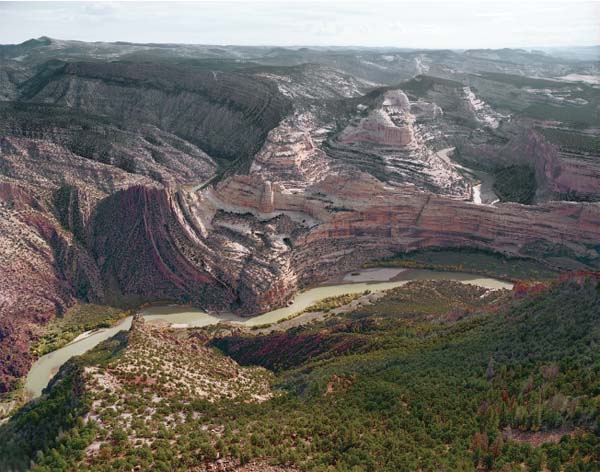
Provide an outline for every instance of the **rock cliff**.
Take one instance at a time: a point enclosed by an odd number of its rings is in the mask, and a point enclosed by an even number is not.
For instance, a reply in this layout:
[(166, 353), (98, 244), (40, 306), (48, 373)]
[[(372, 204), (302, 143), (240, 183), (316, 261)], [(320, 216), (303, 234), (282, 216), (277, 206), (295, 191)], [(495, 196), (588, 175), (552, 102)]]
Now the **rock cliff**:
[(342, 169), (350, 165), (374, 175), (379, 179), (394, 184), (412, 184), (419, 189), (466, 199), (471, 193), (471, 186), (469, 180), (459, 173), (455, 167), (440, 156), (432, 146), (432, 123), (438, 121), (444, 112), (434, 104), (419, 100), (411, 103), (405, 93), (400, 90), (388, 90), (382, 94), (377, 104), (371, 109), (360, 102), (357, 107), (356, 116), (340, 134), (328, 141), (328, 153)]
[[(529, 124), (525, 132), (517, 130), (524, 122), (507, 118), (480, 97), (480, 91), (453, 80), (420, 76), (397, 87), (376, 88), (361, 96), (370, 83), (315, 66), (245, 69), (228, 70), (138, 63), (54, 63), (41, 66), (14, 90), (20, 101), (0, 105), (0, 390), (7, 390), (27, 369), (30, 360), (28, 342), (40, 333), (40, 326), (78, 300), (126, 306), (155, 301), (187, 302), (209, 310), (232, 310), (246, 316), (282, 306), (301, 288), (368, 261), (401, 252), (431, 247), (474, 247), (538, 259), (560, 268), (600, 268), (600, 203), (553, 201), (572, 191), (591, 200), (597, 195), (598, 170), (591, 151), (574, 156)], [(462, 162), (491, 170), (516, 163), (534, 166), (540, 185), (537, 205), (472, 203), (474, 178), (447, 156), (454, 145)], [(429, 67), (431, 61), (424, 57), (418, 68)]]

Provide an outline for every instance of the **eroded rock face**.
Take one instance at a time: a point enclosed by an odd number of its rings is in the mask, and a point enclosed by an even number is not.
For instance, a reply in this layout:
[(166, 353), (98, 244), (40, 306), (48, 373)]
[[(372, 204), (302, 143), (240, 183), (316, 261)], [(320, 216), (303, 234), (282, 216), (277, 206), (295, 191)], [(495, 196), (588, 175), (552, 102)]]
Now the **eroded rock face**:
[[(383, 94), (380, 105), (369, 111), (359, 105), (356, 119), (352, 122), (335, 138), (330, 140), (328, 153), (342, 169), (351, 166), (369, 173), (386, 182), (397, 185), (411, 184), (420, 189), (459, 198), (467, 198), (471, 193), (471, 186), (469, 180), (459, 173), (455, 167), (437, 153), (431, 146), (433, 124), (443, 116), (443, 111), (437, 105), (420, 100), (411, 103), (405, 93), (400, 90), (390, 90)], [(366, 117), (360, 117), (361, 113), (367, 113)]]
[(361, 121), (356, 129), (347, 130), (347, 133), (340, 138), (342, 143), (366, 142), (376, 144), (391, 146), (407, 146), (413, 143), (414, 139), (414, 134), (412, 129), (408, 124), (404, 125), (396, 126), (388, 114), (381, 110), (374, 110), (369, 115)]
[(317, 147), (313, 140), (310, 132), (315, 126), (314, 122), (315, 118), (309, 113), (295, 115), (285, 120), (277, 127), (270, 132), (264, 145), (254, 158), (251, 170), (251, 174), (259, 174), (266, 180), (275, 180), (293, 182), (301, 187), (305, 182), (313, 182), (321, 178), (328, 170), (328, 159), (325, 153)]
[(546, 191), (558, 199), (572, 194), (577, 198), (595, 201), (600, 200), (600, 162), (598, 158), (600, 154), (600, 148), (596, 153), (584, 152), (576, 152), (572, 149), (567, 148), (563, 149), (549, 142), (538, 132), (534, 130), (528, 130), (525, 140), (526, 155), (530, 157), (532, 163), (535, 168), (538, 179), (542, 182)]
[[(234, 123), (218, 122), (232, 133), (245, 122), (244, 135), (260, 131), (265, 138), (241, 147), (256, 153), (249, 166), (222, 173), (219, 182), (209, 184), (216, 174), (215, 160), (193, 144), (156, 125), (144, 125), (124, 138), (90, 150), (81, 144), (81, 130), (68, 126), (26, 128), (17, 120), (4, 129), (0, 144), (0, 341), (2, 349), (0, 389), (6, 389), (29, 365), (28, 341), (39, 333), (39, 326), (77, 300), (129, 306), (155, 301), (188, 302), (209, 310), (232, 310), (246, 316), (283, 306), (300, 288), (377, 258), (419, 248), (469, 246), (544, 259), (560, 267), (599, 267), (600, 204), (559, 202), (527, 207), (513, 204), (472, 205), (470, 183), (440, 149), (449, 145), (444, 137), (455, 126), (443, 120), (450, 114), (489, 129), (482, 116), (490, 110), (474, 99), (468, 103), (461, 88), (442, 104), (397, 90), (389, 90), (372, 100), (353, 99), (349, 118), (338, 122), (313, 102), (299, 106), (280, 121), (281, 106), (264, 111), (246, 92), (239, 96), (245, 111), (221, 110), (219, 121), (235, 114)], [(507, 161), (514, 150), (521, 148), (553, 193), (565, 186), (593, 187), (594, 169), (571, 169), (552, 147), (534, 133), (473, 149)], [(58, 91), (65, 91), (64, 100), (85, 109), (119, 110), (131, 117), (132, 109), (120, 110), (136, 101), (136, 92), (127, 91), (127, 104), (115, 103), (115, 85), (92, 66), (80, 66), (64, 71), (32, 97), (37, 101), (49, 100)], [(157, 123), (159, 112), (198, 92), (190, 76), (179, 77), (189, 90), (165, 97), (164, 83), (150, 94), (161, 104), (147, 121)], [(215, 94), (242, 79), (209, 76), (208, 92)], [(190, 123), (167, 122), (164, 128), (194, 134), (205, 128), (189, 130)], [(139, 69), (116, 68), (119, 75), (136, 82), (142, 80)], [(112, 125), (94, 131), (93, 136), (119, 134)], [(213, 136), (208, 141), (222, 144), (228, 157), (234, 157), (234, 151)], [(272, 87), (253, 83), (260, 91), (272, 93)], [(310, 91), (289, 88), (299, 96)], [(220, 106), (213, 101), (205, 106), (212, 110)], [(130, 156), (125, 162), (117, 161), (115, 156)], [(90, 98), (89, 90), (101, 95)], [(436, 88), (433, 96), (444, 95)]]
[(26, 374), (30, 364), (29, 341), (39, 333), (40, 326), (61, 312), (75, 300), (75, 295), (85, 293), (92, 299), (102, 296), (102, 286), (99, 282), (93, 259), (80, 248), (70, 233), (64, 230), (40, 200), (30, 194), (28, 190), (14, 183), (0, 182), (0, 392), (10, 389), (15, 379)]
[(376, 83), (364, 80), (330, 67), (307, 63), (290, 69), (287, 75), (283, 70), (276, 72), (263, 72), (256, 75), (274, 81), (282, 95), (295, 99), (301, 98), (306, 99), (329, 99), (343, 97), (349, 98), (359, 96), (369, 89), (377, 85)]
[[(154, 128), (141, 128), (139, 133), (121, 142), (111, 143), (110, 154), (133, 157), (135, 168), (127, 170), (118, 166), (120, 162), (101, 162), (97, 154), (78, 155), (69, 148), (82, 130), (76, 127), (38, 125), (25, 116), (16, 116), (10, 121), (0, 121), (0, 261), (0, 320), (1, 328), (0, 391), (8, 390), (17, 378), (26, 373), (30, 362), (29, 341), (40, 334), (42, 325), (65, 310), (77, 300), (100, 303), (116, 300), (127, 304), (130, 300), (119, 298), (120, 288), (113, 289), (114, 281), (104, 276), (104, 258), (93, 251), (97, 244), (95, 229), (100, 226), (110, 234), (115, 226), (117, 212), (128, 209), (122, 206), (104, 219), (103, 208), (111, 208), (112, 195), (131, 187), (143, 188), (148, 192), (209, 178), (216, 167), (212, 159), (191, 144)], [(115, 240), (115, 248), (123, 244)], [(180, 290), (176, 296), (184, 296)]]
[(24, 85), (23, 92), (26, 99), (39, 103), (52, 103), (99, 115), (111, 116), (129, 123), (150, 124), (183, 137), (198, 145), (212, 156), (228, 160), (251, 157), (261, 146), (265, 136), (291, 109), (291, 103), (281, 94), (277, 92), (275, 85), (262, 78), (214, 71), (197, 71), (193, 68), (147, 63), (82, 63), (66, 63), (49, 74), (40, 73)]
[(525, 163), (531, 166), (535, 170), (538, 186), (537, 201), (561, 200), (568, 196), (572, 196), (577, 199), (595, 201), (600, 200), (600, 161), (597, 154), (586, 152), (578, 152), (568, 148), (563, 149), (547, 140), (540, 132), (530, 128), (526, 128), (516, 131), (507, 142), (500, 145), (476, 144), (461, 142), (459, 146), (461, 154), (467, 161), (471, 160), (476, 167), (483, 162), (490, 168), (521, 164)]
[(498, 128), (501, 120), (505, 117), (491, 108), (491, 107), (482, 100), (476, 96), (476, 94), (472, 91), (470, 87), (463, 87), (462, 92), (462, 105), (468, 114), (472, 116), (480, 123), (490, 128), (494, 129)]
[(399, 90), (385, 92), (380, 108), (373, 109), (367, 117), (360, 119), (356, 126), (350, 126), (340, 134), (339, 140), (343, 143), (365, 142), (387, 146), (408, 146), (414, 143), (414, 132), (412, 126), (415, 117), (410, 113), (410, 104), (405, 94)]
[[(530, 207), (514, 204), (492, 206), (471, 204), (405, 188), (392, 190), (366, 174), (358, 172), (346, 175), (333, 175), (307, 187), (303, 194), (290, 194), (281, 186), (272, 187), (272, 202), (268, 208), (261, 203), (264, 198), (264, 181), (244, 176), (233, 176), (197, 202), (212, 213), (204, 233), (195, 225), (182, 220), (165, 225), (161, 220), (146, 218), (148, 234), (139, 237), (138, 246), (146, 238), (163, 241), (127, 256), (120, 257), (119, 285), (125, 288), (125, 293), (143, 293), (177, 298), (190, 297), (197, 303), (217, 309), (230, 306), (245, 316), (281, 306), (300, 287), (342, 270), (349, 270), (368, 260), (401, 251), (430, 247), (479, 247), (513, 255), (524, 255), (542, 258), (561, 253), (573, 262), (579, 259), (598, 262), (597, 242), (600, 223), (600, 208), (595, 204), (557, 203)], [(164, 206), (164, 215), (169, 213), (169, 200), (162, 190), (152, 194), (152, 205)], [(182, 238), (186, 234), (184, 250), (166, 244), (178, 234)], [(130, 275), (131, 266), (143, 259), (148, 266)], [(194, 267), (188, 262), (194, 259), (204, 262)], [(184, 210), (190, 215), (201, 210), (197, 208)], [(177, 257), (185, 250), (187, 262)], [(137, 273), (146, 274), (142, 282)], [(110, 254), (110, 246), (102, 249)]]

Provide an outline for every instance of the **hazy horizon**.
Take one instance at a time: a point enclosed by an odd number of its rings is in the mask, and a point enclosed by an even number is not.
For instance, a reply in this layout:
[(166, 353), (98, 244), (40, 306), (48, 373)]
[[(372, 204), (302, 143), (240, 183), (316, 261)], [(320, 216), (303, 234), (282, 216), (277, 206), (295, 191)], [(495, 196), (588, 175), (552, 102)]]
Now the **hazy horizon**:
[(274, 48), (299, 49), (303, 48), (328, 49), (380, 49), (417, 50), (430, 51), (442, 50), (465, 51), (469, 50), (482, 49), (496, 50), (505, 49), (541, 50), (556, 49), (583, 48), (596, 48), (600, 47), (600, 42), (597, 44), (582, 44), (541, 46), (527, 46), (469, 47), (455, 48), (449, 47), (445, 48), (423, 47), (408, 47), (384, 45), (380, 46), (367, 46), (359, 44), (338, 45), (326, 44), (288, 44), (284, 45), (280, 44), (257, 44), (213, 43), (195, 42), (197, 43), (183, 42), (171, 42), (149, 41), (145, 42), (135, 41), (113, 40), (97, 40), (93, 41), (83, 40), (77, 38), (55, 37), (47, 35), (42, 35), (37, 37), (31, 37), (17, 43), (4, 43), (0, 42), (0, 45), (16, 45), (24, 43), (31, 40), (39, 40), (45, 38), (57, 41), (105, 44), (116, 44), (120, 43), (144, 46), (145, 45), (170, 45), (193, 46), (220, 47), (239, 47)]
[(0, 44), (16, 44), (34, 38), (45, 36), (57, 39), (96, 42), (170, 43), (216, 45), (302, 47), (368, 47), (428, 49), (521, 48), (525, 49), (600, 46), (600, 3), (587, 1), (566, 2), (430, 2), (376, 3), (336, 2), (323, 3), (303, 2), (226, 2), (0, 2)]

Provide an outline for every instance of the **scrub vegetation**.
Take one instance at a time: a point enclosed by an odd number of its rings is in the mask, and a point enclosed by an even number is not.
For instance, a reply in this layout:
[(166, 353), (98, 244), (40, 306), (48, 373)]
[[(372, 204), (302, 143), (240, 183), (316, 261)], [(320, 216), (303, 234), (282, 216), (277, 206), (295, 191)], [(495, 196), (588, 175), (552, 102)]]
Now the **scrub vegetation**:
[(430, 269), (442, 271), (461, 271), (514, 281), (535, 279), (536, 280), (552, 278), (557, 276), (559, 272), (533, 259), (509, 257), (494, 252), (467, 248), (458, 248), (454, 249), (428, 249), (399, 254), (393, 257), (377, 261), (367, 263), (363, 266), (367, 268), (378, 267), (402, 267), (418, 269)]
[[(600, 390), (600, 287), (595, 277), (582, 275), (557, 282), (521, 287), (515, 291), (493, 291), (453, 282), (414, 282), (395, 289), (371, 305), (284, 332), (259, 335), (238, 328), (171, 330), (143, 326), (106, 342), (95, 350), (66, 364), (44, 397), (24, 408), (0, 429), (0, 463), (8, 457), (35, 460), (34, 470), (151, 470), (204, 470), (217, 461), (237, 467), (247, 463), (273, 464), (288, 470), (391, 471), (405, 470), (594, 471), (600, 466), (599, 394)], [(47, 435), (31, 438), (32, 431), (48, 431)]]
[(32, 348), (32, 354), (36, 356), (41, 356), (58, 349), (69, 343), (82, 333), (91, 330), (110, 327), (113, 323), (132, 314), (132, 312), (109, 306), (101, 305), (79, 303), (70, 308), (62, 317), (57, 317), (44, 327), (44, 333), (35, 343)]

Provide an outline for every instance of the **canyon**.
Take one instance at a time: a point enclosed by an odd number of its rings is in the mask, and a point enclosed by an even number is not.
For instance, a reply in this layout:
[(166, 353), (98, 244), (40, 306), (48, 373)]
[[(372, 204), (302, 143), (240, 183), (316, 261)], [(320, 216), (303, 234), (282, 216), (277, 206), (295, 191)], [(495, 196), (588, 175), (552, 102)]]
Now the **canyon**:
[[(283, 306), (300, 290), (371, 261), (426, 248), (477, 248), (508, 256), (534, 259), (558, 270), (600, 270), (600, 178), (597, 123), (591, 121), (583, 131), (568, 121), (537, 119), (531, 109), (515, 109), (514, 93), (539, 104), (539, 93), (509, 82), (532, 71), (513, 62), (500, 78), (488, 75), (495, 60), (473, 53), (464, 56), (405, 53), (398, 62), (375, 59), (391, 65), (384, 71), (363, 59), (358, 73), (356, 52), (348, 52), (336, 67), (318, 64), (328, 58), (324, 52), (311, 64), (296, 64), (300, 51), (290, 51), (275, 64), (277, 55), (263, 51), (241, 61), (231, 59), (232, 47), (217, 65), (210, 59), (192, 66), (158, 56), (151, 61), (109, 61), (98, 46), (96, 62), (87, 62), (88, 46), (46, 40), (17, 49), (2, 49), (2, 64), (12, 73), (0, 82), (6, 98), (0, 110), (0, 391), (9, 391), (31, 365), (30, 342), (40, 336), (46, 323), (76, 303), (91, 302), (128, 308), (151, 302), (187, 303), (206, 310), (251, 316)], [(473, 201), (478, 179), (468, 169), (493, 173), (516, 165), (530, 167), (535, 177), (533, 205), (504, 201), (492, 204)], [(558, 59), (536, 71), (539, 76), (594, 70), (595, 64), (566, 65)], [(596, 107), (600, 100), (597, 85), (557, 84), (560, 94), (584, 94)], [(420, 71), (407, 67), (401, 75), (396, 68), (413, 62), (415, 56), (422, 58)], [(577, 147), (564, 137), (585, 136), (586, 147)], [(141, 46), (113, 46), (125, 56)], [(24, 49), (30, 50), (26, 60), (16, 60)]]

